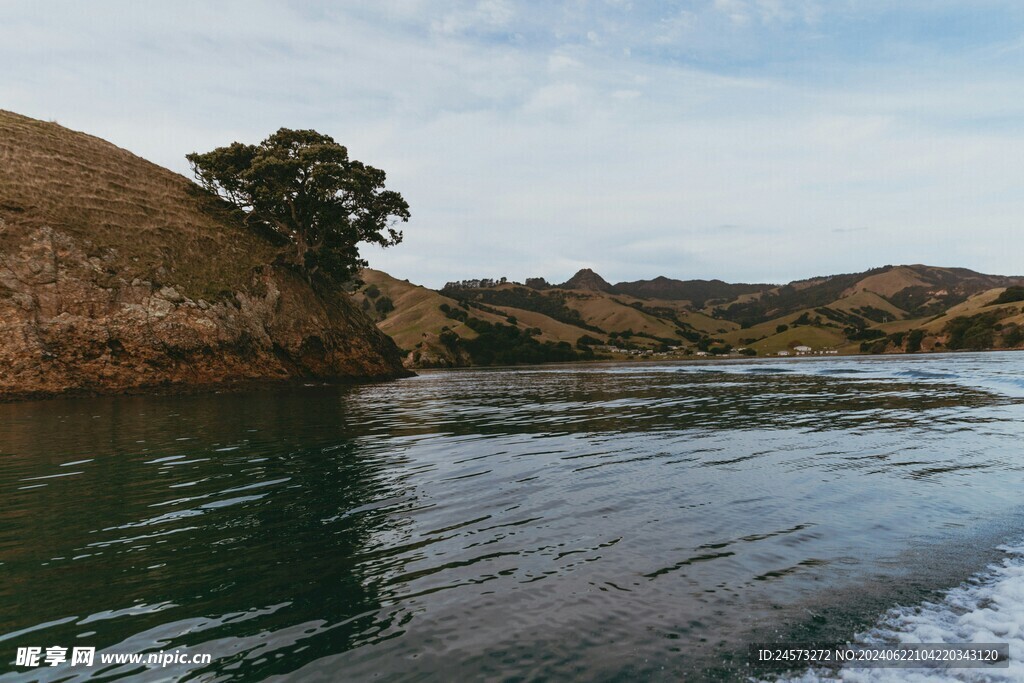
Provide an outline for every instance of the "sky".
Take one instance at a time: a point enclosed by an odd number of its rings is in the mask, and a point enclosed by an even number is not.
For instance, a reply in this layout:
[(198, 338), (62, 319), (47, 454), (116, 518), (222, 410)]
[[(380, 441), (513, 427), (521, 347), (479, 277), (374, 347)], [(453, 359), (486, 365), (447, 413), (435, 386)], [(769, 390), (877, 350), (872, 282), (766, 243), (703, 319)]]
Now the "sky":
[(435, 288), (450, 280), (485, 277), (568, 279), (578, 268), (591, 267), (612, 282), (664, 277), (774, 283), (905, 262), (964, 267), (1000, 275), (1024, 273), (1024, 4), (1011, 0), (792, 0), (586, 1), (443, 0), (176, 2), (0, 0), (0, 107), (99, 136), (174, 171), (190, 176), (185, 154), (241, 141), (255, 144), (280, 127), (317, 129), (347, 146), (352, 157), (387, 171), (387, 187), (401, 192), (412, 209), (402, 245), (363, 248), (372, 267)]

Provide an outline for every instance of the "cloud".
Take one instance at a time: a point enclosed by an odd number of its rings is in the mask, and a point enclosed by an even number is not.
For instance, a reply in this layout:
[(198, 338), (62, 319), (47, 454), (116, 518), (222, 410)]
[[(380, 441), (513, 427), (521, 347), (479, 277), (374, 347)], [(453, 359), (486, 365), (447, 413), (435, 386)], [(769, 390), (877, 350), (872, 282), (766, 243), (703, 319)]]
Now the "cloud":
[[(988, 22), (926, 3), (836, 2), (761, 0), (687, 2), (667, 8), (646, 3), (390, 2), (364, 3), (182, 2), (168, 5), (104, 1), (41, 6), (0, 4), (0, 99), (4, 107), (88, 131), (180, 172), (187, 172), (184, 155), (237, 140), (258, 141), (280, 126), (317, 128), (346, 144), (354, 157), (388, 170), (389, 185), (402, 192), (413, 209), (403, 245), (366, 252), (373, 265), (426, 285), (481, 275), (564, 279), (585, 264), (613, 281), (660, 275), (758, 281), (858, 270), (888, 262), (938, 262), (996, 272), (1019, 271), (1020, 252), (987, 244), (1016, 245), (1017, 216), (1024, 214), (1024, 104), (1012, 4), (991, 4)], [(931, 33), (914, 32), (910, 17), (934, 22)], [(969, 26), (976, 43), (953, 29)]]
[(474, 33), (486, 33), (507, 28), (515, 14), (512, 5), (501, 0), (481, 0), (470, 8), (450, 10), (431, 22), (432, 29), (447, 36)]
[(713, 5), (714, 10), (722, 14), (732, 23), (738, 26), (745, 26), (751, 21), (750, 9), (744, 0), (713, 0)]

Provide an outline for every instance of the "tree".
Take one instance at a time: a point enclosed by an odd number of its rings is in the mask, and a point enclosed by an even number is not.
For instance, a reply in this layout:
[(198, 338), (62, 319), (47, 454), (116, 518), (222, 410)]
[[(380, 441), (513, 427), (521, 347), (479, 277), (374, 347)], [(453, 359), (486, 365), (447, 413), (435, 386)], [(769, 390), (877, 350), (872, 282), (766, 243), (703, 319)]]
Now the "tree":
[(1024, 341), (1024, 329), (1019, 325), (1010, 323), (1005, 329), (1003, 336), (1003, 343), (1006, 347), (1011, 348), (1018, 346)]
[(386, 316), (395, 309), (395, 307), (391, 299), (385, 295), (376, 300), (374, 307), (377, 312), (383, 316)]
[(1010, 286), (999, 295), (996, 299), (991, 302), (991, 305), (1017, 302), (1024, 300), (1024, 287), (1018, 286)]
[(394, 227), (397, 221), (406, 222), (410, 215), (408, 205), (399, 193), (384, 188), (385, 172), (349, 158), (347, 149), (329, 137), (312, 130), (293, 130), (282, 128), (256, 146), (236, 143), (203, 154), (193, 153), (186, 156), (196, 177), (203, 187), (244, 212), (247, 221), (267, 228), (289, 245), (283, 260), (299, 269), (311, 283), (322, 276), (336, 283), (345, 281), (367, 263), (359, 257), (358, 245), (365, 242), (387, 247), (400, 243), (404, 235)]
[(921, 349), (921, 345), (925, 335), (925, 331), (921, 329), (915, 329), (910, 331), (908, 337), (906, 353), (918, 353)]

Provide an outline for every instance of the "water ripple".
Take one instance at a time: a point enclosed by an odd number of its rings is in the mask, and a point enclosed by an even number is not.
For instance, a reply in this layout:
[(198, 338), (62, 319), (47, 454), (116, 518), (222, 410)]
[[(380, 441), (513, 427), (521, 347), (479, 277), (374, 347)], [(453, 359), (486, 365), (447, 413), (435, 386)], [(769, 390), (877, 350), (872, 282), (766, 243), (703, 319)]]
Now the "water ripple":
[[(942, 357), (603, 365), (426, 373), (402, 382), (221, 396), (127, 397), (0, 406), (0, 492), (0, 639), (8, 646), (87, 643), (107, 652), (189, 649), (214, 654), (213, 665), (152, 673), (184, 680), (332, 679), (340, 670), (353, 678), (567, 678), (705, 678), (760, 629), (826, 628), (807, 618), (807, 607), (849, 590), (835, 628), (871, 620), (896, 588), (911, 598), (958, 582), (979, 555), (995, 518), (1018, 526), (1024, 428), (1024, 359), (1010, 353)], [(88, 672), (40, 672), (41, 680), (86, 680)], [(139, 672), (124, 666), (93, 672), (105, 679), (130, 678)], [(8, 662), (0, 665), (0, 681), (20, 676)], [(923, 548), (928, 562), (907, 561), (905, 554)]]

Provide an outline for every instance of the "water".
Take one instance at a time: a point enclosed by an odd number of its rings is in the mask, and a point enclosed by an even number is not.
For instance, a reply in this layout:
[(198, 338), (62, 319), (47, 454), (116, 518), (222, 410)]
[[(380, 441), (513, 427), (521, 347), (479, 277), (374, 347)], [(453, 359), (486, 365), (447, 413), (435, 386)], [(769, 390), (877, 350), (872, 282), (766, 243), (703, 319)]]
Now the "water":
[[(911, 357), (660, 364), (644, 363), (440, 372), (378, 385), (298, 388), (247, 394), (64, 400), (0, 405), (0, 680), (433, 680), (461, 678), (503, 680), (731, 680), (762, 673), (746, 662), (746, 644), (777, 639), (830, 640), (912, 633), (923, 623), (936, 627), (992, 607), (992, 596), (1012, 589), (1019, 556), (1001, 545), (1024, 539), (1021, 438), (1024, 433), (1024, 353), (994, 353)], [(101, 653), (168, 652), (209, 653), (213, 663), (152, 668), (129, 664), (24, 668), (13, 663), (18, 646), (96, 646)], [(1019, 610), (995, 628), (1024, 628)], [(971, 609), (971, 589), (992, 593)], [(945, 593), (970, 578), (963, 595)], [(970, 622), (954, 635), (970, 636)]]

